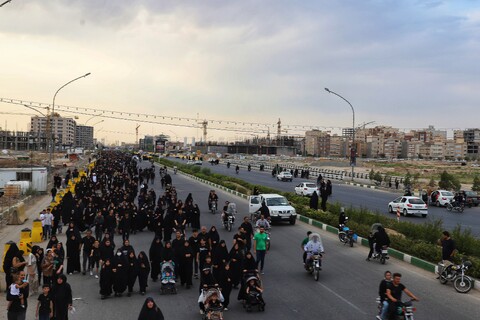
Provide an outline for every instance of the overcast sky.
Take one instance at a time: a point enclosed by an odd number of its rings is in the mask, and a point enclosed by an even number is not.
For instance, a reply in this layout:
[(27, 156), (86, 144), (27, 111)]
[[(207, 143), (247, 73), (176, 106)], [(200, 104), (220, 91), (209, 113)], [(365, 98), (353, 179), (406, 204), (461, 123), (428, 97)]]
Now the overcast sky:
[[(389, 125), (402, 128), (420, 128), (432, 124), (439, 128), (479, 127), (480, 77), (480, 2), (475, 0), (435, 1), (409, 0), (321, 0), (313, 1), (259, 0), (226, 1), (130, 0), (14, 0), (0, 8), (0, 97), (50, 103), (55, 92), (65, 82), (88, 72), (93, 74), (63, 89), (57, 97), (57, 104), (112, 110), (184, 117), (244, 121), (274, 124), (280, 118), (283, 124), (297, 124), (328, 127), (351, 127), (351, 110), (343, 100), (325, 91), (325, 86), (349, 99), (355, 108), (357, 124), (374, 121), (376, 125)], [(135, 122), (108, 119), (96, 126), (98, 137), (106, 137), (110, 141), (134, 141)], [(201, 130), (140, 123), (140, 134), (164, 133), (173, 136), (201, 137)], [(2, 114), (0, 126), (9, 129), (26, 130), (29, 117)], [(31, 113), (26, 108), (0, 102), (0, 112)], [(229, 138), (243, 134), (210, 130), (207, 136)], [(80, 116), (78, 123), (84, 123), (89, 117)]]

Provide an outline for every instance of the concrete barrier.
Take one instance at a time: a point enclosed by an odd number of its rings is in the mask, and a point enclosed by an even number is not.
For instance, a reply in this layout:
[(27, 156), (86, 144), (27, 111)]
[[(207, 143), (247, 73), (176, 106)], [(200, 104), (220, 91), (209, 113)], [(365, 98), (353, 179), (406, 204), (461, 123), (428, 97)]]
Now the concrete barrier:
[(7, 224), (12, 225), (19, 225), (24, 223), (27, 219), (25, 212), (25, 206), (23, 202), (21, 202), (16, 205), (10, 208), (10, 216), (9, 220)]

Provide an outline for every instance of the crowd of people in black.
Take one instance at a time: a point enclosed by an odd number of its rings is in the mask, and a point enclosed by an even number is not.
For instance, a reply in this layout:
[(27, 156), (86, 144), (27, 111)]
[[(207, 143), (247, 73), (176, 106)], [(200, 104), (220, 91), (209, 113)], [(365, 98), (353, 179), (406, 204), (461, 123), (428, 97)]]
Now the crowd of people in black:
[[(247, 216), (233, 237), (233, 247), (226, 246), (231, 240), (222, 240), (215, 226), (208, 228), (200, 225), (200, 210), (190, 193), (183, 202), (178, 196), (166, 167), (157, 170), (162, 182), (163, 194), (159, 195), (148, 185), (154, 183), (156, 167), (140, 168), (136, 158), (124, 153), (105, 152), (97, 158), (94, 168), (76, 183), (74, 193), (67, 191), (60, 202), (48, 212), (42, 212), (43, 216), (51, 215), (51, 224), (48, 228), (49, 239), (45, 249), (35, 245), (26, 262), (23, 253), (13, 244), (7, 253), (4, 266), (7, 286), (17, 283), (28, 264), (35, 265), (26, 273), (37, 280), (19, 289), (21, 294), (16, 296), (9, 294), (8, 299), (12, 301), (9, 309), (10, 319), (18, 319), (14, 313), (24, 311), (29, 291), (36, 292), (42, 282), (52, 302), (51, 308), (47, 308), (48, 298), (42, 305), (42, 312), (50, 311), (58, 320), (67, 319), (68, 309), (72, 307), (71, 289), (66, 280), (65, 274), (83, 273), (99, 279), (100, 299), (124, 295), (131, 296), (138, 281), (140, 295), (146, 294), (149, 281), (162, 281), (162, 263), (173, 262), (175, 275), (181, 285), (189, 290), (193, 285), (194, 279), (198, 279), (199, 292), (205, 286), (217, 285), (222, 291), (224, 309), (228, 308), (232, 288), (239, 288), (244, 270), (257, 270), (257, 264), (250, 250), (252, 246), (253, 228)], [(153, 240), (148, 251), (136, 251), (130, 240), (130, 236), (145, 230), (151, 231)], [(147, 299), (142, 312), (158, 313), (159, 309), (152, 300)], [(64, 232), (67, 239), (65, 245), (57, 239), (57, 235)], [(76, 170), (75, 174), (68, 172), (65, 179), (78, 177)], [(60, 180), (56, 176), (55, 185)], [(242, 294), (237, 298), (242, 299)]]

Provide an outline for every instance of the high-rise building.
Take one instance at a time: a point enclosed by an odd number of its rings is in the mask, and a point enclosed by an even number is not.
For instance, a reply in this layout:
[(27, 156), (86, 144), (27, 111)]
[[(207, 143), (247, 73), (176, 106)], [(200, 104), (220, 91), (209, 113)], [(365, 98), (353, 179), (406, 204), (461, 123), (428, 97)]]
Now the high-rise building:
[(94, 133), (94, 128), (91, 126), (78, 125), (76, 126), (75, 145), (77, 147), (81, 147), (87, 149), (88, 149), (92, 148), (94, 143), (93, 139)]
[[(76, 122), (73, 118), (68, 118), (60, 117), (58, 114), (50, 118), (51, 123), (51, 127), (50, 129), (56, 146), (75, 146)], [(41, 117), (35, 116), (31, 118), (30, 127), (30, 131), (33, 132), (47, 133), (47, 117)]]
[(308, 155), (323, 157), (330, 156), (330, 133), (318, 130), (312, 130), (305, 133), (305, 150)]

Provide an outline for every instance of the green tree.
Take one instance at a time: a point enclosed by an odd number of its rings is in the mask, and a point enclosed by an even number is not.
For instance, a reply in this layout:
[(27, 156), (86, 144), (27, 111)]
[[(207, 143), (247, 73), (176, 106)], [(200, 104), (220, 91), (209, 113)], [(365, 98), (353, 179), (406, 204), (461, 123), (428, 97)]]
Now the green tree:
[(408, 171), (406, 175), (405, 174), (404, 183), (403, 181), (404, 186), (408, 186), (411, 185), (411, 181), (412, 179), (411, 175)]
[(475, 175), (473, 181), (472, 190), (477, 192), (480, 191), (480, 177), (477, 175)]
[(372, 180), (374, 179), (375, 173), (373, 169), (373, 167), (369, 173), (369, 179)]
[(441, 189), (450, 190), (458, 190), (462, 187), (458, 179), (454, 176), (445, 171), (444, 170), (440, 176), (440, 180), (438, 184)]
[(380, 183), (382, 182), (383, 178), (381, 173), (380, 172), (376, 172), (374, 176), (374, 180)]

